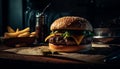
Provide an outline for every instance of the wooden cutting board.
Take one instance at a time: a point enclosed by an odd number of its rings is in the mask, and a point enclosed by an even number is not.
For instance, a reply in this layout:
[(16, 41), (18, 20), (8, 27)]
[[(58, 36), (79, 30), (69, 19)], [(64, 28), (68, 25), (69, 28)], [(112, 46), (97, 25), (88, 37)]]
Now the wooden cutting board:
[(36, 47), (27, 47), (13, 48), (2, 50), (10, 53), (12, 53), (24, 55), (37, 55), (49, 57), (55, 58), (66, 59), (74, 60), (82, 62), (93, 63), (101, 63), (101, 61), (100, 60), (106, 56), (104, 55), (94, 54), (90, 54), (76, 53), (64, 53), (54, 54), (50, 54), (46, 56), (47, 55), (44, 55), (42, 51), (44, 50), (45, 51), (49, 50), (48, 47), (49, 46), (40, 46)]

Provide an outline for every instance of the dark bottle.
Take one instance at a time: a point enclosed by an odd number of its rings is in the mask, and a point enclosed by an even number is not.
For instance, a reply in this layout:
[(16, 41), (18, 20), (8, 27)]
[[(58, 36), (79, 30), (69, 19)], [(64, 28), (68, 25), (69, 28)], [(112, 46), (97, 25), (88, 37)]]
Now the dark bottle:
[(39, 45), (39, 43), (44, 43), (45, 38), (47, 34), (47, 25), (45, 23), (45, 15), (43, 14), (37, 13), (36, 18), (36, 41)]

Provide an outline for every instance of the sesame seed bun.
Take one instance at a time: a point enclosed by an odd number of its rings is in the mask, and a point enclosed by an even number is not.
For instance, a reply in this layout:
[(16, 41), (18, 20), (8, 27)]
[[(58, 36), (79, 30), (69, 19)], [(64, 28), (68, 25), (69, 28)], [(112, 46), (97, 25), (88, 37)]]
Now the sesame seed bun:
[(59, 18), (52, 23), (50, 29), (51, 31), (56, 30), (64, 29), (65, 30), (88, 30), (92, 31), (93, 30), (91, 24), (84, 18), (76, 16), (66, 16)]

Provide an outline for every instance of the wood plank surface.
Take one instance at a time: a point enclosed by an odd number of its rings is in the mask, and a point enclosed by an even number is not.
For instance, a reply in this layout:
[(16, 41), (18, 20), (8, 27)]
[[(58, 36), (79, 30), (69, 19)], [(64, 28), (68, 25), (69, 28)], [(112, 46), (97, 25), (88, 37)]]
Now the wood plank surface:
[[(96, 54), (92, 54), (86, 53), (88, 54), (80, 53), (63, 53), (51, 55), (43, 56), (45, 55), (35, 55), (31, 54), (33, 55), (28, 54), (30, 55), (22, 54), (17, 54), (14, 52), (2, 51), (5, 50), (14, 49), (16, 48), (7, 47), (3, 47), (5, 46), (1, 47), (0, 58), (8, 59), (17, 60), (32, 61), (38, 62), (49, 63), (64, 63), (62, 64), (66, 63), (70, 63), (79, 64), (77, 63), (84, 64), (99, 63), (103, 63), (100, 61), (98, 61), (106, 56), (104, 55)], [(35, 48), (34, 46), (33, 48)]]

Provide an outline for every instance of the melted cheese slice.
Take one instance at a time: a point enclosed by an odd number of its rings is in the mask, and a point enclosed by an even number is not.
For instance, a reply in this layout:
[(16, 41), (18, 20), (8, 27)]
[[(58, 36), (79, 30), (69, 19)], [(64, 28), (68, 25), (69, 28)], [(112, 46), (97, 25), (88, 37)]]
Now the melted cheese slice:
[(84, 35), (75, 35), (71, 37), (76, 41), (77, 45), (79, 45), (84, 37)]
[[(78, 43), (76, 44), (79, 45), (84, 37), (84, 35), (75, 35), (71, 37), (76, 41), (74, 42)], [(45, 42), (50, 38), (53, 36), (57, 35), (61, 35), (61, 33), (57, 33), (55, 34), (51, 34), (45, 38)]]

